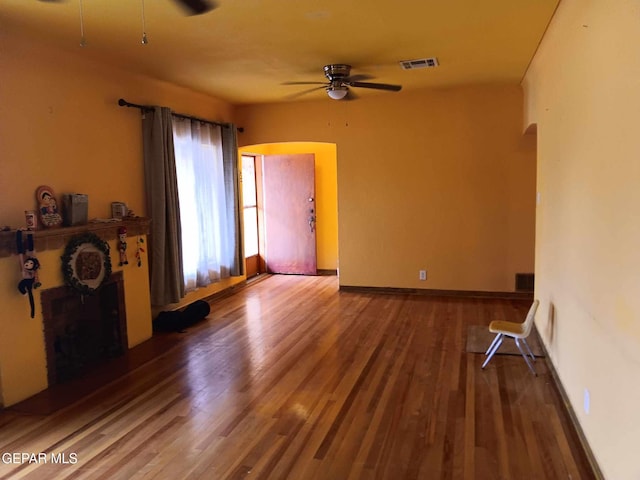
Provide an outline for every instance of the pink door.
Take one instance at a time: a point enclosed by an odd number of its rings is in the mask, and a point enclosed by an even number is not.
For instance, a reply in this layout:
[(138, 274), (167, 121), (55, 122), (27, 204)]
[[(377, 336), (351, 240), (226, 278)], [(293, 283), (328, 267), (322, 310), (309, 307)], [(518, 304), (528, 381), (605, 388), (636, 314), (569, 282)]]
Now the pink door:
[(317, 273), (316, 267), (315, 200), (315, 159), (313, 154), (297, 154), (295, 155), (267, 155), (263, 157), (263, 170), (262, 174), (264, 205), (265, 257), (267, 272), (274, 273), (313, 275)]

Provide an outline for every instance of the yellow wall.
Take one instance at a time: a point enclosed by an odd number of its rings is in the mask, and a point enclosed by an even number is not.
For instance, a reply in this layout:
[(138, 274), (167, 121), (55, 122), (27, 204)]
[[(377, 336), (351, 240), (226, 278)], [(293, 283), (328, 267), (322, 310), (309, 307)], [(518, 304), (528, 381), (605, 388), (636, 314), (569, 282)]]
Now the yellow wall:
[(336, 270), (338, 266), (338, 230), (337, 207), (337, 176), (336, 145), (327, 143), (301, 142), (281, 143), (246, 146), (240, 149), (242, 154), (270, 155), (275, 154), (292, 154), (313, 153), (315, 158), (316, 209), (317, 213), (316, 233), (317, 245), (317, 268), (321, 270)]
[(167, 105), (178, 112), (227, 121), (231, 119), (231, 107), (226, 103), (167, 84), (121, 71), (99, 62), (90, 48), (66, 52), (50, 48), (29, 38), (7, 31), (1, 31), (0, 38), (3, 46), (0, 52), (2, 71), (0, 138), (2, 149), (2, 175), (0, 179), (0, 193), (3, 203), (0, 218), (1, 224), (24, 225), (24, 209), (33, 208), (35, 188), (41, 184), (49, 184), (57, 193), (76, 192), (89, 194), (89, 217), (109, 217), (111, 201), (124, 201), (139, 215), (145, 214), (140, 110), (119, 107), (116, 102), (121, 96), (134, 103)]
[[(50, 185), (56, 193), (75, 192), (89, 194), (89, 217), (109, 217), (111, 201), (124, 201), (139, 215), (145, 215), (140, 111), (136, 109), (126, 109), (116, 105), (120, 96), (134, 103), (166, 105), (179, 112), (215, 120), (232, 121), (232, 109), (230, 105), (207, 96), (144, 77), (127, 73), (102, 63), (92, 48), (82, 49), (74, 45), (67, 51), (52, 48), (34, 38), (3, 28), (0, 32), (0, 206), (0, 225), (24, 226), (24, 210), (35, 208), (35, 189), (42, 184)], [(20, 273), (17, 257), (0, 258), (0, 300), (3, 312), (0, 316), (0, 398), (7, 406), (46, 388), (46, 378), (41, 315), (37, 295), (38, 313), (35, 319), (29, 319), (27, 300), (16, 291)], [(131, 264), (124, 273), (130, 346), (151, 336), (151, 310), (149, 301), (146, 260), (141, 270)], [(60, 267), (60, 250), (39, 253), (42, 264), (43, 288), (57, 286)], [(221, 288), (217, 285), (191, 294), (185, 301), (193, 301)]]
[[(620, 0), (601, 2), (563, 0), (525, 79), (527, 114), (525, 126), (537, 122), (538, 142), (538, 189), (541, 201), (537, 209), (536, 248), (536, 295), (541, 301), (537, 324), (590, 445), (606, 478), (619, 480), (640, 478), (640, 464), (637, 453), (640, 436), (640, 282), (640, 144), (637, 139), (640, 120), (640, 55), (640, 18), (637, 3)], [(585, 388), (590, 392), (590, 413), (586, 413), (584, 407)]]
[[(337, 147), (340, 273), (340, 285), (494, 291), (513, 291), (515, 272), (532, 272), (534, 264), (535, 144), (533, 137), (521, 135), (522, 93), (518, 86), (479, 86), (441, 90), (389, 93), (363, 98), (353, 102), (339, 102), (328, 100), (237, 107), (237, 124), (245, 128), (239, 139), (241, 146), (267, 142), (312, 141), (335, 143)], [(428, 281), (418, 281), (419, 269), (428, 269)]]

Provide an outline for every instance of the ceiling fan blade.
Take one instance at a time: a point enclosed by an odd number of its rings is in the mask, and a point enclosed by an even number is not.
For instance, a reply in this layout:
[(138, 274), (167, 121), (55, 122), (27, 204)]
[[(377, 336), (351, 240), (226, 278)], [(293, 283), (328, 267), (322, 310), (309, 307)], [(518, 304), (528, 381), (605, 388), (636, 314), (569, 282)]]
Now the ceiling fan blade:
[(316, 87), (292, 94), (285, 97), (285, 99), (290, 100), (292, 100), (304, 95), (311, 93), (318, 90), (324, 89), (327, 87), (323, 85), (322, 86)]
[(175, 0), (187, 13), (187, 15), (197, 15), (206, 13), (216, 8), (217, 4), (211, 0)]
[(354, 82), (344, 82), (349, 86), (355, 87), (375, 89), (391, 91), (401, 91), (402, 86), (398, 85), (384, 84), (377, 83), (361, 82), (356, 81)]
[(326, 82), (321, 82), (299, 81), (297, 82), (284, 82), (280, 85), (328, 85), (328, 83)]
[(363, 74), (354, 74), (356, 75), (349, 76), (344, 79), (345, 82), (355, 82), (362, 81), (371, 80), (376, 77), (371, 76), (373, 75)]

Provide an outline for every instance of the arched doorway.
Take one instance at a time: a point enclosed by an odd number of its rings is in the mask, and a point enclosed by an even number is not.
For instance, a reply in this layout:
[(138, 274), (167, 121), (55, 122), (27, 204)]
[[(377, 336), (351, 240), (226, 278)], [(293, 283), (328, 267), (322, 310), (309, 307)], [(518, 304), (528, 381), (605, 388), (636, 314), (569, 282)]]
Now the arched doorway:
[(247, 217), (255, 218), (255, 229), (250, 225), (245, 225), (245, 233), (255, 234), (257, 238), (250, 239), (246, 244), (256, 246), (257, 253), (255, 259), (248, 255), (247, 266), (247, 277), (266, 271), (263, 253), (266, 249), (263, 232), (261, 203), (262, 197), (262, 190), (261, 165), (264, 157), (270, 155), (278, 155), (313, 154), (315, 158), (315, 189), (317, 256), (317, 271), (321, 274), (338, 274), (338, 222), (337, 199), (337, 146), (332, 143), (310, 142), (286, 142), (244, 146), (239, 149), (241, 155), (248, 158), (247, 162), (253, 164), (253, 170), (247, 169), (248, 174), (243, 174), (243, 182), (250, 181), (255, 181), (256, 201), (254, 205), (247, 203)]

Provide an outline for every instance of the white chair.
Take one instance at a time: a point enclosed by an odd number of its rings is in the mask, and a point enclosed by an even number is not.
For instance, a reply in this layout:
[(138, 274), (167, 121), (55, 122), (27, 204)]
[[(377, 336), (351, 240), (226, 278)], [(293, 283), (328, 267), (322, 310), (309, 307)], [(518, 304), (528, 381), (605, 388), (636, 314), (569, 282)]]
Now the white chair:
[[(504, 321), (492, 321), (489, 326), (490, 332), (497, 334), (485, 354), (487, 357), (482, 366), (483, 370), (500, 347), (505, 336), (513, 338), (517, 347), (532, 373), (537, 375), (529, 356), (535, 362), (535, 358), (525, 339), (531, 334), (537, 309), (539, 304), (539, 300), (534, 300), (523, 323)], [(522, 344), (524, 344), (527, 352), (524, 351)]]

